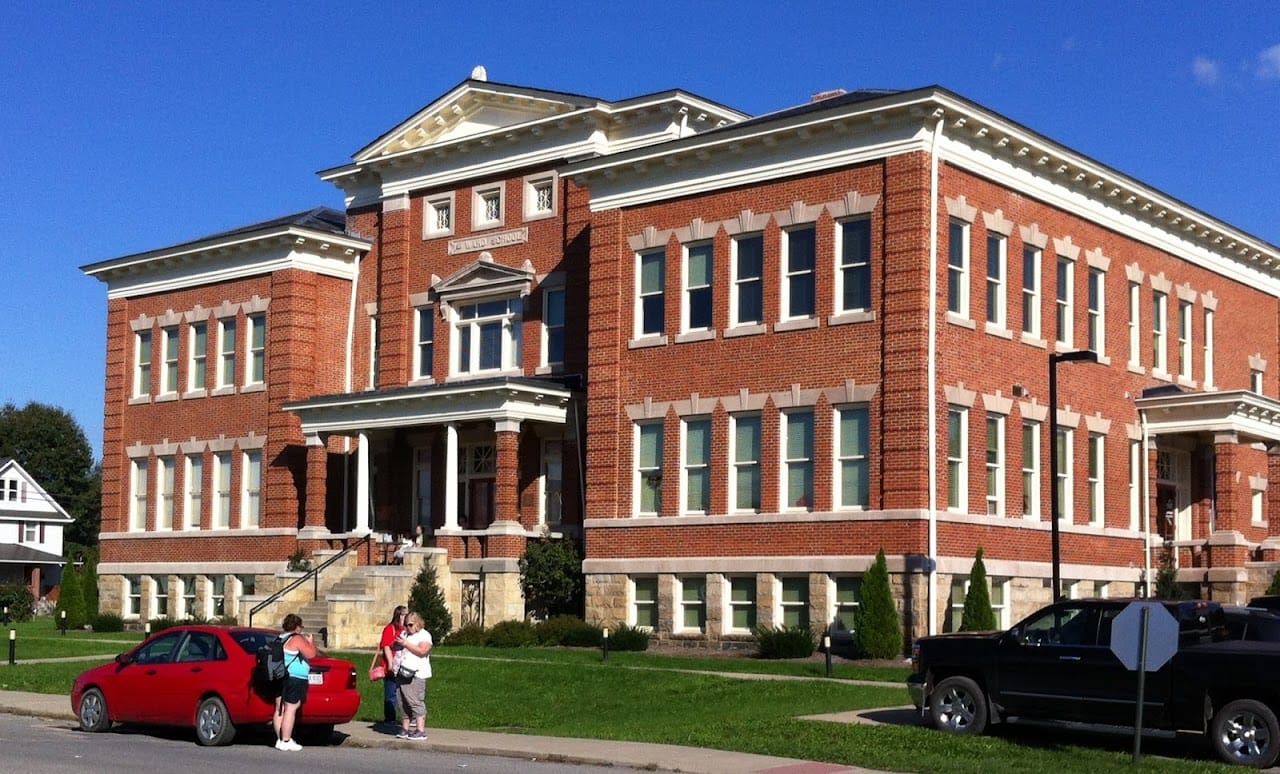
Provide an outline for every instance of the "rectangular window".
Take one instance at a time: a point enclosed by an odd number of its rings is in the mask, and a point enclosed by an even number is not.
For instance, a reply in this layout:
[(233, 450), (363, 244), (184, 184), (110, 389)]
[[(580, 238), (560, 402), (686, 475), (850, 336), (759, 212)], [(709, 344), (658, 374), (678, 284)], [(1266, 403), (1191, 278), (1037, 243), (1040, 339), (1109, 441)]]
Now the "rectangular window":
[(1040, 334), (1040, 314), (1041, 250), (1028, 246), (1024, 246), (1023, 255), (1022, 296), (1022, 331), (1027, 335), (1038, 338)]
[(162, 357), (164, 369), (162, 375), (161, 393), (173, 393), (178, 390), (179, 378), (179, 333), (177, 327), (167, 327), (162, 329)]
[(1136, 531), (1139, 527), (1141, 515), (1141, 442), (1137, 440), (1129, 440), (1129, 529)]
[(247, 340), (247, 366), (245, 378), (247, 384), (263, 384), (265, 377), (265, 315), (260, 313), (247, 316), (248, 331)]
[(685, 250), (685, 293), (683, 313), (683, 329), (687, 331), (694, 330), (709, 330), (712, 326), (712, 294), (713, 260), (712, 243), (706, 242), (687, 246)]
[(1056, 314), (1056, 341), (1067, 347), (1073, 346), (1073, 284), (1074, 262), (1064, 256), (1059, 256), (1057, 262), (1057, 281), (1055, 306)]
[(661, 421), (637, 423), (636, 468), (637, 472), (636, 493), (636, 512), (641, 515), (658, 515), (661, 504), (662, 460), (663, 444), (663, 425)]
[(193, 617), (199, 612), (196, 607), (196, 577), (189, 575), (179, 576), (179, 583), (181, 587), (182, 608), (178, 612), (178, 617), (181, 618)]
[(206, 390), (207, 348), (207, 322), (198, 322), (192, 324), (189, 329), (188, 391)]
[(140, 331), (135, 336), (135, 363), (133, 393), (135, 397), (139, 397), (149, 395), (151, 391), (152, 345), (152, 336), (150, 331)]
[(563, 366), (565, 361), (565, 288), (549, 288), (544, 291), (543, 300), (543, 365), (554, 368)]
[(413, 373), (416, 380), (431, 378), (433, 373), (434, 352), (433, 345), (434, 339), (435, 307), (417, 307), (415, 315), (415, 336)]
[(447, 195), (426, 200), (424, 204), (424, 238), (452, 235), (454, 228), (453, 222), (454, 200), (454, 195), (451, 193)]
[(203, 496), (203, 457), (197, 454), (185, 455), (184, 484), (184, 529), (200, 529), (201, 523)]
[(1022, 427), (1022, 464), (1021, 468), (1023, 489), (1022, 510), (1024, 517), (1035, 519), (1039, 516), (1040, 473), (1040, 449), (1039, 442), (1040, 426), (1038, 422), (1024, 421)]
[(1133, 282), (1129, 282), (1129, 319), (1128, 323), (1129, 337), (1129, 365), (1135, 367), (1140, 366), (1140, 341), (1141, 337), (1140, 314), (1140, 284)]
[(990, 584), (989, 598), (998, 629), (1005, 629), (1011, 626), (1011, 615), (1009, 601), (1009, 593), (1010, 579), (1006, 577), (989, 576)]
[(853, 406), (839, 409), (837, 413), (838, 433), (837, 463), (838, 467), (839, 494), (838, 503), (841, 508), (867, 508), (869, 503), (868, 463), (867, 456), (869, 445), (869, 412), (867, 406)]
[(173, 529), (175, 482), (175, 459), (171, 456), (158, 456), (157, 461), (158, 465), (157, 488), (157, 530), (169, 530)]
[(783, 260), (784, 270), (782, 286), (783, 302), (783, 319), (791, 319), (813, 317), (815, 309), (816, 228), (812, 225), (784, 231), (784, 253)]
[(556, 195), (555, 179), (552, 175), (525, 179), (524, 196), (524, 216), (526, 220), (549, 216), (555, 214), (556, 204)]
[(809, 625), (809, 585), (807, 576), (793, 576), (780, 578), (781, 592), (779, 596), (781, 625), (788, 627), (804, 627)]
[(968, 317), (969, 224), (953, 220), (949, 222), (948, 243), (948, 312), (963, 317)]
[(1252, 523), (1256, 525), (1261, 525), (1265, 523), (1264, 504), (1264, 491), (1260, 489), (1253, 489), (1251, 492), (1250, 506)]
[(261, 506), (262, 462), (262, 451), (254, 450), (245, 452), (243, 456), (241, 524), (241, 529), (255, 529), (260, 526)]
[(734, 279), (732, 290), (733, 297), (731, 302), (732, 316), (731, 324), (736, 326), (763, 322), (763, 236), (759, 234), (747, 236), (740, 236), (733, 241)]
[[(565, 442), (559, 439), (548, 439), (543, 442), (542, 490), (543, 508), (543, 524), (558, 525), (562, 523), (563, 503), (563, 463)], [(429, 519), (430, 511), (426, 510), (425, 514)], [(425, 507), (430, 508), (428, 503)]]
[(236, 369), (236, 320), (232, 318), (219, 319), (219, 358), (218, 387), (226, 387), (234, 385)]
[(1088, 313), (1087, 348), (1100, 356), (1105, 355), (1105, 289), (1104, 285), (1105, 273), (1095, 268), (1090, 268), (1087, 277)]
[(784, 463), (786, 487), (786, 498), (783, 504), (783, 509), (813, 510), (813, 488), (814, 472), (813, 468), (814, 416), (812, 411), (793, 411), (783, 414), (785, 449)]
[(733, 428), (733, 457), (732, 461), (734, 481), (731, 489), (733, 500), (729, 510), (759, 512), (761, 508), (761, 420), (760, 415), (737, 415), (732, 418)]
[(1178, 371), (1179, 376), (1188, 380), (1192, 378), (1192, 316), (1193, 308), (1191, 303), (1180, 301), (1178, 312), (1179, 325), (1178, 336), (1178, 352), (1179, 356)]
[(1250, 390), (1261, 395), (1263, 392), (1263, 371), (1259, 369), (1250, 369)]
[(1167, 294), (1156, 290), (1153, 294), (1153, 312), (1152, 345), (1153, 349), (1152, 364), (1153, 372), (1162, 373), (1167, 373), (1167, 365), (1166, 354), (1167, 350), (1166, 335)]
[(1105, 477), (1104, 470), (1105, 435), (1092, 433), (1089, 436), (1088, 457), (1087, 461), (1089, 521), (1093, 526), (1103, 526), (1105, 518), (1104, 482)]
[(513, 370), (521, 368), (521, 336), (523, 312), (523, 301), (519, 298), (492, 300), (458, 306), (456, 328), (458, 345), (456, 373), (478, 373), (490, 371)]
[(633, 604), (632, 613), (635, 627), (651, 630), (656, 630), (659, 618), (658, 599), (658, 582), (656, 577), (638, 577), (633, 579)]
[(142, 531), (146, 529), (146, 525), (148, 502), (148, 460), (140, 458), (133, 460), (131, 465), (132, 497), (132, 505), (130, 513), (130, 531)]
[(1204, 375), (1204, 387), (1211, 387), (1214, 383), (1214, 310), (1204, 309), (1204, 328), (1203, 359)]
[(839, 227), (840, 247), (840, 264), (837, 276), (838, 281), (837, 296), (839, 300), (838, 311), (843, 312), (870, 310), (871, 306), (871, 223), (868, 218), (842, 222)]
[(153, 600), (152, 611), (153, 617), (167, 617), (169, 613), (169, 585), (167, 576), (152, 576), (153, 594)]
[(637, 338), (660, 335), (665, 331), (665, 250), (655, 250), (639, 254), (637, 260), (637, 283), (638, 289), (636, 317)]
[(685, 420), (684, 424), (685, 434), (685, 450), (684, 459), (685, 511), (689, 513), (707, 513), (710, 509), (711, 420), (707, 418)]
[(142, 581), (140, 576), (134, 575), (125, 576), (125, 589), (126, 601), (125, 616), (132, 618), (140, 617), (141, 613), (142, 591)]
[(477, 229), (499, 226), (503, 224), (503, 189), (500, 185), (492, 188), (478, 189), (474, 192), (473, 207), (473, 227)]
[(225, 603), (226, 595), (226, 575), (217, 575), (210, 577), (210, 599), (211, 615), (214, 617), (219, 617), (226, 614), (226, 607)]
[(1000, 328), (1006, 328), (1006, 282), (1007, 238), (1000, 234), (988, 231), (987, 238), (987, 276), (986, 280), (987, 294), (987, 322)]
[(39, 536), (39, 531), (40, 524), (37, 522), (22, 522), (22, 533), (20, 542), (27, 543), (36, 543), (41, 542)]
[(685, 631), (705, 631), (706, 623), (706, 576), (684, 577), (679, 578), (680, 588), (680, 606), (679, 617), (681, 628)]
[(1004, 516), (1005, 435), (1005, 416), (996, 414), (988, 414), (986, 418), (986, 444), (985, 457), (986, 479), (986, 514), (993, 516)]
[(213, 529), (230, 529), (232, 471), (232, 460), (229, 452), (218, 452), (213, 455), (214, 469), (213, 486), (216, 498), (214, 504), (212, 524)]
[(859, 611), (861, 596), (862, 578), (858, 576), (839, 576), (834, 579), (834, 592), (831, 619), (833, 623), (832, 629), (846, 631), (855, 631)]
[(737, 576), (729, 578), (729, 630), (738, 633), (753, 631), (756, 627), (757, 621), (757, 588), (755, 576)]
[(369, 355), (367, 379), (367, 389), (371, 390), (376, 389), (379, 366), (379, 347), (378, 343), (379, 319), (376, 314), (369, 317)]
[(953, 406), (948, 409), (948, 496), (947, 507), (951, 509), (965, 511), (967, 507), (967, 409)]
[(239, 596), (252, 596), (256, 595), (256, 575), (239, 575), (235, 578), (239, 586)]
[(1072, 453), (1073, 431), (1068, 428), (1058, 427), (1056, 442), (1057, 446), (1058, 468), (1056, 485), (1058, 489), (1057, 494), (1059, 506), (1059, 520), (1066, 523), (1072, 523), (1073, 517), (1072, 501), (1073, 483), (1073, 462)]

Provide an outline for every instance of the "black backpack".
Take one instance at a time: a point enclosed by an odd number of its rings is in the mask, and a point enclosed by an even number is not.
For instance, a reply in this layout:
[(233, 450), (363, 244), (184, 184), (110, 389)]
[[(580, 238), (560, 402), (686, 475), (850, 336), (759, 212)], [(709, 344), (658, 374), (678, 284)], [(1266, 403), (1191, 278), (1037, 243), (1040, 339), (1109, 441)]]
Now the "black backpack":
[(256, 669), (257, 676), (264, 682), (271, 683), (282, 681), (288, 675), (288, 667), (284, 647), (284, 643), (295, 634), (291, 633), (286, 637), (277, 637), (257, 650), (256, 655), (257, 660)]

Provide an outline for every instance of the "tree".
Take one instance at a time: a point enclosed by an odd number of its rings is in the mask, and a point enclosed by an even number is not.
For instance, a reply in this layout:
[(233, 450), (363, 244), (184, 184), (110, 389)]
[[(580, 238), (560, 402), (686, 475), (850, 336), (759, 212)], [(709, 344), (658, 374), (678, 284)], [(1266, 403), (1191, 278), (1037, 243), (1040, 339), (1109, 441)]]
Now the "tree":
[(885, 554), (882, 547), (878, 552), (874, 563), (863, 576), (856, 628), (860, 649), (867, 657), (884, 659), (900, 657), (903, 651), (903, 633), (890, 586)]
[(418, 613), (422, 617), (424, 626), (437, 644), (444, 641), (452, 629), (452, 617), (446, 603), (443, 591), (439, 586), (434, 565), (427, 560), (420, 571), (411, 590), (408, 605), (410, 611)]
[(99, 611), (99, 601), (97, 579), (98, 551), (93, 548), (69, 542), (65, 546), (65, 560), (68, 567), (76, 567), (79, 562), (79, 579), (82, 592), (83, 605), (87, 623), (94, 623)]
[(969, 587), (966, 594), (960, 627), (960, 631), (989, 631), (997, 628), (994, 613), (991, 607), (982, 547), (978, 547), (969, 578)]
[(91, 546), (97, 546), (101, 518), (100, 501), (100, 467), (95, 465), (91, 449), (83, 431), (70, 414), (63, 409), (35, 402), (30, 402), (21, 409), (9, 402), (0, 408), (0, 457), (10, 457), (17, 461), (35, 480), (73, 519), (74, 523), (67, 528), (65, 537), (68, 541)]
[(1271, 582), (1264, 594), (1270, 596), (1280, 595), (1280, 569), (1273, 574)]
[(1162, 551), (1156, 575), (1155, 599), (1176, 600), (1185, 598), (1184, 590), (1177, 581), (1177, 570), (1174, 564), (1173, 547), (1166, 545)]
[(573, 542), (561, 539), (553, 539), (544, 531), (543, 535), (536, 539), (528, 541), (525, 551), (519, 562), (521, 586), (525, 599), (527, 612), (542, 620), (561, 614), (580, 615), (582, 609), (584, 584), (581, 559)]
[(64, 613), (67, 628), (72, 629), (81, 628), (87, 623), (86, 619), (80, 574), (72, 564), (68, 563), (63, 567), (61, 578), (58, 601), (55, 610), (55, 625), (61, 625)]

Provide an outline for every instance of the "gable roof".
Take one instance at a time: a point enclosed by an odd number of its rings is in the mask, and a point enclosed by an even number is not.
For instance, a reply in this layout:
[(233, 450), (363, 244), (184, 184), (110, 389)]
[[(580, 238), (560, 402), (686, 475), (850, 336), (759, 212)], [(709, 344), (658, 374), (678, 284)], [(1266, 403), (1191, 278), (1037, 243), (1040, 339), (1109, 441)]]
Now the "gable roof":
[[(0, 477), (8, 478), (16, 476), (26, 483), (28, 490), (24, 501), (20, 503), (13, 501), (0, 501), (0, 520), (24, 520), (67, 523), (74, 521), (57, 501), (43, 489), (40, 485), (14, 458), (0, 458)], [(27, 507), (13, 507), (17, 505), (27, 505)]]

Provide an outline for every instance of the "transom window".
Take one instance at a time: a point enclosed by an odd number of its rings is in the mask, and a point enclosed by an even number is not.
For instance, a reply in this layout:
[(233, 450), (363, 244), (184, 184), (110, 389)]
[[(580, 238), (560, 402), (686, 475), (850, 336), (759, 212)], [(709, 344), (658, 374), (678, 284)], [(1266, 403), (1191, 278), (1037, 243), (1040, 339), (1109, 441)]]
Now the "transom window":
[(476, 373), (520, 368), (521, 360), (521, 321), (523, 306), (521, 298), (508, 298), (461, 305), (456, 310), (456, 331), (457, 339), (455, 373)]

